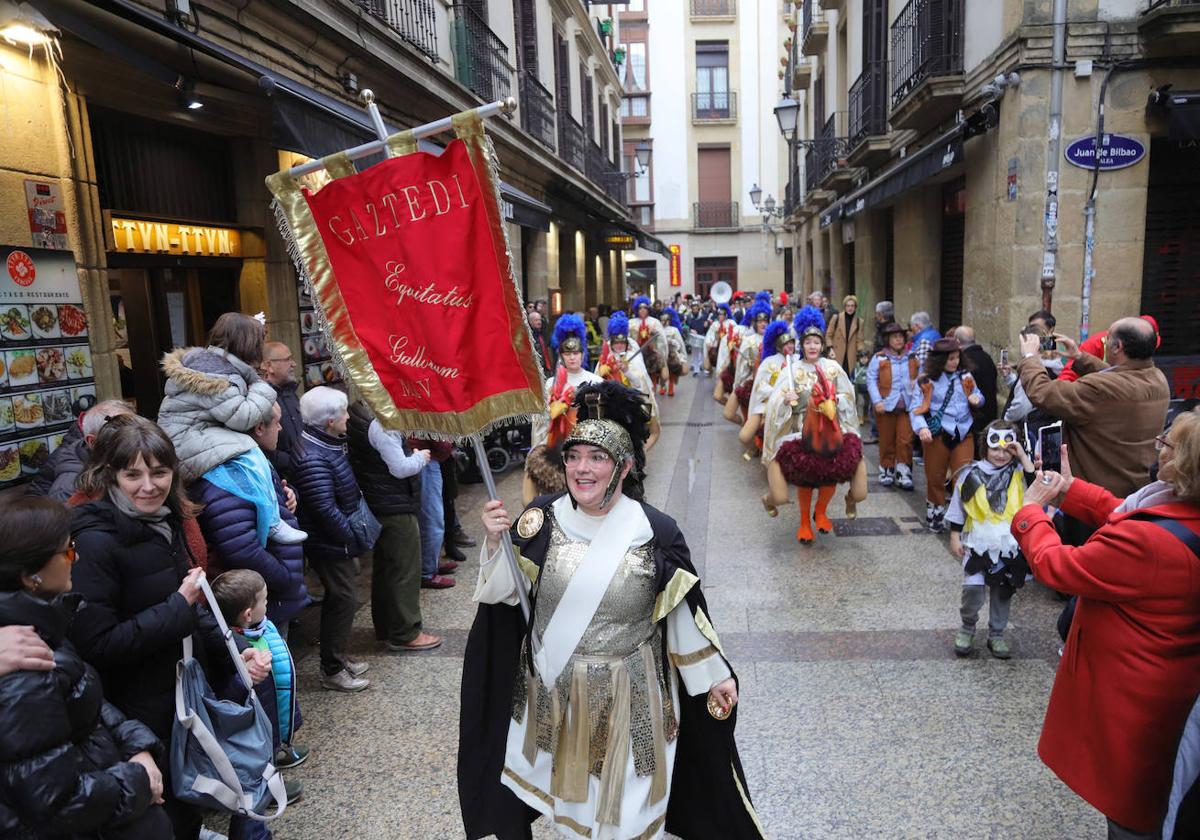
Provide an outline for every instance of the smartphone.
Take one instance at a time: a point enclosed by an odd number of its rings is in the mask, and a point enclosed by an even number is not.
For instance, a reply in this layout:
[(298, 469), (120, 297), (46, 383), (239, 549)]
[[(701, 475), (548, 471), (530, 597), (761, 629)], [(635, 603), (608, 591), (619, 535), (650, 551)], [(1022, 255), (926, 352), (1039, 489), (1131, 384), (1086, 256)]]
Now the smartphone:
[(1054, 336), (1046, 336), (1040, 339), (1040, 349), (1043, 351), (1052, 351), (1056, 349), (1056, 340)]
[(1009, 353), (1007, 348), (1001, 350), (1000, 355), (1000, 362), (1001, 366), (1007, 366), (1009, 363)]
[(1040, 428), (1038, 447), (1042, 463), (1041, 470), (1061, 472), (1062, 423), (1060, 421)]

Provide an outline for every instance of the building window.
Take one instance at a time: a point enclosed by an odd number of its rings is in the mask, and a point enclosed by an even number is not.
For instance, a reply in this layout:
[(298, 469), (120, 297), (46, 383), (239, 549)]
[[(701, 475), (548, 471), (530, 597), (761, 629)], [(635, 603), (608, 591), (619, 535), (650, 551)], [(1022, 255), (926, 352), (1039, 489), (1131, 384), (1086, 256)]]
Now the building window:
[(701, 41), (696, 43), (696, 114), (709, 118), (729, 118), (731, 114), (728, 42), (709, 42)]
[(697, 294), (703, 298), (708, 298), (715, 283), (722, 281), (728, 283), (733, 290), (737, 292), (737, 257), (719, 257), (717, 258), (696, 258), (694, 274)]

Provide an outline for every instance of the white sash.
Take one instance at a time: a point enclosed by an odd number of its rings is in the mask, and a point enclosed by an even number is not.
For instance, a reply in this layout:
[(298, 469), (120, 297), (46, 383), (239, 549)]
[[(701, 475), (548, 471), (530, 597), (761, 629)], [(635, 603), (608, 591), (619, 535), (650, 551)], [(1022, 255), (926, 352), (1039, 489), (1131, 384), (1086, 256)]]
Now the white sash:
[(536, 671), (545, 686), (551, 689), (577, 648), (627, 551), (648, 541), (652, 536), (650, 525), (640, 504), (622, 495), (604, 518), (591, 517), (573, 509), (569, 496), (565, 495), (554, 502), (554, 515), (570, 539), (590, 542), (589, 546), (548, 623), (542, 637), (542, 646), (533, 656)]

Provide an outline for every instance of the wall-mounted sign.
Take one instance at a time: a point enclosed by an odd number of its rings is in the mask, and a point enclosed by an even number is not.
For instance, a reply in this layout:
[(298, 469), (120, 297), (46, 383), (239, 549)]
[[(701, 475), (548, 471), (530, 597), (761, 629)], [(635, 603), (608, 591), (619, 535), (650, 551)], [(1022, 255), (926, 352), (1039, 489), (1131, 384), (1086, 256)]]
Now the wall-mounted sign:
[(32, 243), (35, 248), (62, 250), (68, 249), (66, 220), (59, 183), (25, 180), (24, 184)]
[(634, 235), (629, 233), (613, 233), (605, 236), (604, 240), (605, 244), (613, 248), (619, 248), (625, 250), (631, 250), (637, 247), (636, 239)]
[[(1118, 134), (1104, 134), (1102, 138), (1099, 168), (1103, 170), (1113, 170), (1135, 165), (1145, 157), (1146, 147), (1142, 141), (1130, 136)], [(1091, 169), (1096, 166), (1095, 135), (1090, 135), (1075, 140), (1068, 144), (1064, 152), (1065, 157), (1068, 162), (1080, 168)]]
[(682, 285), (681, 269), (681, 247), (676, 244), (670, 244), (668, 248), (670, 255), (669, 282), (671, 287), (677, 287)]
[(109, 244), (111, 250), (124, 253), (165, 254), (177, 256), (219, 257), (242, 257), (241, 233), (237, 229), (196, 224), (185, 224), (112, 217), (110, 226), (111, 240)]

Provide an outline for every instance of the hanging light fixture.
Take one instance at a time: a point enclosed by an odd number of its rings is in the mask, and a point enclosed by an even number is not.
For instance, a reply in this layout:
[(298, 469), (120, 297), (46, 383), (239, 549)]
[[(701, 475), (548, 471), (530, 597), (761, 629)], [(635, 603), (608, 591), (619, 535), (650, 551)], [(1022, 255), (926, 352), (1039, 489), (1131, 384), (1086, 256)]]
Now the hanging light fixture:
[(195, 81), (180, 75), (177, 80), (175, 86), (178, 92), (180, 105), (189, 110), (198, 110), (204, 107), (203, 101), (196, 96), (195, 89)]
[(47, 46), (59, 33), (58, 29), (43, 15), (27, 3), (19, 3), (12, 0), (0, 0), (0, 37), (10, 44), (28, 47)]
[(777, 120), (781, 134), (786, 138), (793, 135), (796, 131), (799, 111), (799, 102), (786, 95), (776, 106), (773, 110)]
[(755, 182), (750, 190), (749, 195), (753, 206), (758, 210), (762, 196), (762, 188)]
[(644, 138), (635, 148), (635, 156), (639, 170), (643, 172), (648, 170), (652, 152), (652, 147)]

